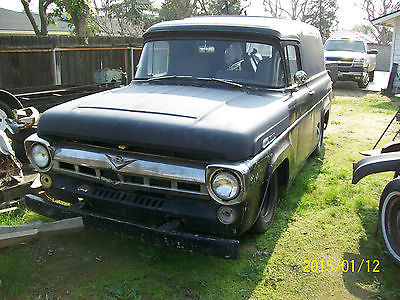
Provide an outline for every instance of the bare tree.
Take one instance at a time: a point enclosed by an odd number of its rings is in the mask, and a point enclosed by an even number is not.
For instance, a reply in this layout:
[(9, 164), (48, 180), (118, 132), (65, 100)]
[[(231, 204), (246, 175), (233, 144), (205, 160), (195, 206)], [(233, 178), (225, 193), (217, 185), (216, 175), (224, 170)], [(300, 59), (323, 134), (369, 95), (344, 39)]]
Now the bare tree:
[(308, 9), (309, 4), (309, 0), (291, 0), (289, 5), (286, 6), (282, 4), (281, 0), (263, 0), (264, 10), (272, 16), (280, 18), (289, 18), (295, 20), (299, 20), (304, 21), (306, 17)]
[(363, 8), (367, 15), (368, 20), (370, 21), (375, 30), (371, 32), (378, 42), (385, 45), (390, 44), (391, 40), (392, 33), (390, 29), (386, 27), (374, 25), (372, 24), (372, 20), (384, 15), (388, 14), (399, 9), (400, 7), (400, 1), (393, 2), (392, 0), (363, 0)]
[(48, 21), (47, 10), (50, 4), (54, 3), (54, 0), (39, 0), (39, 8), (40, 26), (40, 30), (30, 9), (30, 4), (31, 0), (21, 0), (21, 2), (24, 8), (24, 10), (33, 28), (36, 35), (39, 36), (46, 36), (48, 32)]
[(282, 12), (281, 8), (282, 6), (280, 0), (265, 0), (263, 1), (264, 9), (265, 11), (271, 15), (269, 16), (280, 18), (278, 17), (282, 17), (283, 10)]

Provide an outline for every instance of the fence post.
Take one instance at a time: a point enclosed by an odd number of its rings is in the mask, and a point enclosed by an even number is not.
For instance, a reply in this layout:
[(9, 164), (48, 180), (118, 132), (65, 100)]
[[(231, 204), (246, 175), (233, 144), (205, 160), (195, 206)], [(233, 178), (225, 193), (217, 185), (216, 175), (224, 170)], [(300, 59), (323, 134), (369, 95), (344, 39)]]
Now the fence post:
[(52, 51), (52, 55), (53, 69), (53, 74), (54, 84), (56, 85), (58, 84), (57, 71), (57, 66), (56, 53), (56, 49), (54, 48), (50, 51)]
[(131, 67), (131, 80), (133, 80), (134, 76), (134, 51), (133, 47), (129, 47), (130, 51)]

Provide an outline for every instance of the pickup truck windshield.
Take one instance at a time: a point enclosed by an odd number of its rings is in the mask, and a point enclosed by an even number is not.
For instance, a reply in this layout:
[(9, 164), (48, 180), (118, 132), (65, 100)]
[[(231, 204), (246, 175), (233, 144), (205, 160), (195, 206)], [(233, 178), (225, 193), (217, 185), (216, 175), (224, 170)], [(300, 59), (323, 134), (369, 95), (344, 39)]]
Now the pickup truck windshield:
[(149, 41), (144, 46), (135, 79), (176, 78), (184, 78), (185, 76), (193, 79), (202, 78), (219, 79), (236, 83), (254, 85), (275, 88), (279, 88), (284, 86), (284, 74), (281, 55), (277, 48), (270, 44), (264, 44), (244, 41), (202, 40), (194, 40), (177, 40)]
[(328, 40), (325, 45), (324, 48), (325, 51), (343, 51), (362, 52), (366, 52), (366, 50), (363, 42), (361, 41), (341, 40)]

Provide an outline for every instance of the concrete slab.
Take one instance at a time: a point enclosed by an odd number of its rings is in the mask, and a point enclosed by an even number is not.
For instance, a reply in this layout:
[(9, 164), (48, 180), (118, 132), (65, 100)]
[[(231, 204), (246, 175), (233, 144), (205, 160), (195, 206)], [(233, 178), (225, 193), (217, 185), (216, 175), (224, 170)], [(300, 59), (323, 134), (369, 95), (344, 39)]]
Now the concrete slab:
[(336, 82), (333, 88), (335, 95), (342, 96), (352, 96), (363, 95), (369, 92), (379, 92), (383, 89), (386, 88), (389, 80), (390, 72), (376, 71), (375, 70), (374, 81), (369, 83), (369, 84), (366, 88), (362, 89), (359, 88), (356, 82), (348, 81), (340, 81)]
[(387, 88), (388, 83), (390, 74), (390, 72), (376, 71), (375, 70), (374, 81), (372, 82), (370, 82), (366, 89), (366, 90), (370, 91), (379, 92), (384, 88)]

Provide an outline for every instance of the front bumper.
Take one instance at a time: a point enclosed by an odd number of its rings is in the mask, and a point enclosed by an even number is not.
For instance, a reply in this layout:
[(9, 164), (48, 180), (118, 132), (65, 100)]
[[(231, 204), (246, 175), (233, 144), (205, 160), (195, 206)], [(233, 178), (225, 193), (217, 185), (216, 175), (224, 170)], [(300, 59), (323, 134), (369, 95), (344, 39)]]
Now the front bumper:
[(353, 67), (355, 66), (349, 67), (339, 65), (341, 64), (333, 63), (328, 63), (327, 65), (326, 63), (326, 68), (334, 81), (359, 81), (366, 72), (367, 74), (367, 68), (359, 66), (360, 67)]
[(124, 236), (149, 242), (163, 246), (216, 257), (236, 259), (238, 255), (239, 241), (183, 232), (178, 230), (179, 224), (173, 221), (167, 223), (160, 226), (153, 226), (144, 224), (123, 218), (111, 217), (88, 209), (85, 201), (79, 202), (70, 206), (66, 206), (52, 202), (43, 200), (43, 199), (34, 195), (28, 194), (25, 198), (26, 205), (32, 210), (40, 214), (56, 219), (60, 219), (81, 216), (86, 227), (92, 228), (119, 234)]

